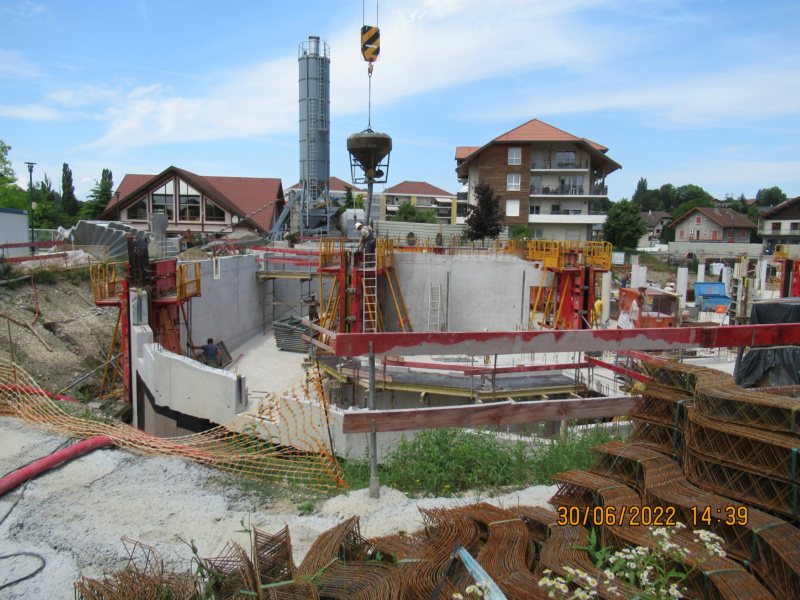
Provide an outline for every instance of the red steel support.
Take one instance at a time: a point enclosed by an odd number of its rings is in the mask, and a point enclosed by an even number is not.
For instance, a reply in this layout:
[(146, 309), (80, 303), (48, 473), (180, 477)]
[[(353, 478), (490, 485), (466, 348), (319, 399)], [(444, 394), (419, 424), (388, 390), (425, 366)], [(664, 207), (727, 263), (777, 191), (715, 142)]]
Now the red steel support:
[(572, 351), (628, 350), (643, 351), (730, 347), (776, 346), (800, 343), (800, 322), (776, 327), (772, 325), (753, 325), (710, 327), (543, 331), (485, 332), (469, 332), (349, 333), (339, 333), (331, 343), (337, 356), (361, 356), (369, 353), (369, 342), (373, 342), (374, 354), (403, 356), (426, 355), (480, 355)]

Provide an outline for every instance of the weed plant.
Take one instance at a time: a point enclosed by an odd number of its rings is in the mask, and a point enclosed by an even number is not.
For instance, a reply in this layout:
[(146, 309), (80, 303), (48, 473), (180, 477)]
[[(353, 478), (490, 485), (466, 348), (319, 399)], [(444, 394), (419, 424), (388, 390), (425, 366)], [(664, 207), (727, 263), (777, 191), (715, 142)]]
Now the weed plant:
[[(414, 496), (449, 496), (471, 490), (489, 491), (501, 488), (524, 488), (532, 485), (551, 484), (551, 475), (573, 469), (586, 469), (594, 463), (591, 447), (613, 439), (611, 433), (599, 428), (595, 428), (549, 440), (538, 438), (520, 438), (513, 442), (499, 439), (495, 431), (488, 429), (439, 429), (422, 431), (412, 441), (404, 438), (379, 467), (379, 477), (382, 485), (388, 485)], [(368, 458), (348, 459), (343, 462), (345, 477), (352, 490), (368, 487), (370, 472)]]

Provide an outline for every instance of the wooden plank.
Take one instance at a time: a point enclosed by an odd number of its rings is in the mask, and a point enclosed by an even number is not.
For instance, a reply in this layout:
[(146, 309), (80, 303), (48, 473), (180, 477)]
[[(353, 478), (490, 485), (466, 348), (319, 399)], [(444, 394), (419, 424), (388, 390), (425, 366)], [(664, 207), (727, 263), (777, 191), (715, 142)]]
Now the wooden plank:
[(302, 318), (301, 323), (305, 326), (310, 327), (314, 330), (324, 334), (328, 336), (332, 339), (335, 339), (337, 332), (324, 328), (317, 324), (310, 321), (306, 318)]
[(532, 422), (555, 421), (575, 419), (593, 419), (629, 415), (637, 398), (630, 396), (611, 397), (521, 402), (503, 402), (445, 407), (372, 411), (347, 411), (343, 417), (343, 433), (367, 433), (373, 431), (373, 422), (376, 432), (402, 431), (458, 427), (497, 426)]
[(319, 348), (332, 353), (334, 352), (333, 347), (329, 346), (318, 340), (311, 338), (304, 334), (300, 334), (303, 340), (310, 343)]

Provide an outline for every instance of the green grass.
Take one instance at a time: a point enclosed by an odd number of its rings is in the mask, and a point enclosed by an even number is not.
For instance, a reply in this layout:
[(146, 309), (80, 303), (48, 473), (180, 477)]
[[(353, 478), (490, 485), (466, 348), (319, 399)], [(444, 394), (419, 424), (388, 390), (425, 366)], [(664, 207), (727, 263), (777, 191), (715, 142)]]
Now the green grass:
[[(379, 467), (380, 484), (393, 487), (414, 496), (448, 496), (471, 490), (489, 491), (511, 487), (520, 488), (541, 484), (551, 484), (551, 475), (573, 469), (586, 469), (594, 463), (595, 458), (590, 448), (613, 438), (607, 431), (597, 428), (581, 434), (570, 433), (566, 439), (558, 438), (546, 442), (521, 439), (512, 443), (504, 443), (490, 430), (440, 429), (422, 431), (411, 441), (404, 439)], [(367, 459), (349, 459), (342, 462), (346, 479), (352, 490), (369, 486), (369, 464)]]

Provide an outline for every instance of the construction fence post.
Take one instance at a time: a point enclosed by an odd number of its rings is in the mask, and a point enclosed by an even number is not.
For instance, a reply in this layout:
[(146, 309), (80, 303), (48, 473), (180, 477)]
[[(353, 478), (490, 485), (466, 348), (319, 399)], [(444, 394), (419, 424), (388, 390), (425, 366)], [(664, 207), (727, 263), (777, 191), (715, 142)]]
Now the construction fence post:
[[(373, 420), (372, 430), (369, 434), (370, 466), (370, 474), (369, 497), (376, 498), (380, 498), (380, 484), (378, 474), (377, 447), (377, 434), (375, 430), (375, 423)], [(376, 406), (375, 387), (376, 383), (375, 366), (375, 357), (373, 349), (373, 344), (370, 340), (369, 345), (369, 389), (368, 402), (369, 410), (376, 411)]]

